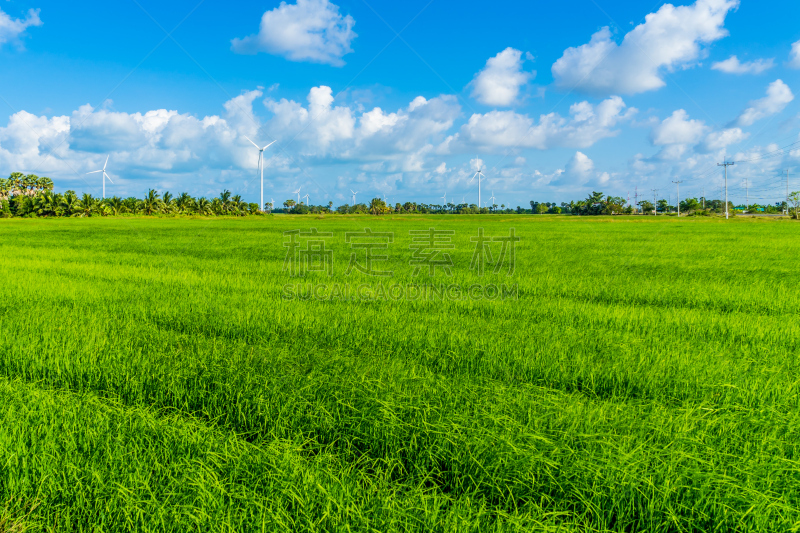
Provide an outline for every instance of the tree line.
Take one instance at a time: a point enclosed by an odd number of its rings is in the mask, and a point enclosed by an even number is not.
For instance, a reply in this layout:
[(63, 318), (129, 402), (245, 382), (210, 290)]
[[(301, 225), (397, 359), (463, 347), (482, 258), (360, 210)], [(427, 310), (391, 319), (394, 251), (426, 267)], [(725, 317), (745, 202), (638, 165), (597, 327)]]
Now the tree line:
[[(391, 204), (380, 198), (373, 198), (369, 203), (345, 204), (335, 208), (332, 201), (325, 205), (309, 205), (289, 199), (285, 201), (282, 208), (275, 209), (271, 203), (266, 203), (261, 211), (258, 204), (243, 201), (240, 195), (234, 195), (227, 189), (214, 198), (201, 197), (196, 198), (185, 192), (174, 197), (169, 191), (162, 194), (151, 188), (144, 198), (114, 196), (108, 199), (96, 198), (87, 193), (78, 196), (72, 189), (62, 193), (53, 193), (54, 183), (50, 178), (15, 172), (7, 179), (0, 179), (0, 217), (75, 217), (135, 215), (253, 216), (267, 213), (304, 214), (445, 214), (566, 214), (583, 216), (600, 215), (675, 213), (678, 208), (661, 199), (656, 205), (644, 199), (633, 207), (622, 197), (606, 195), (595, 190), (584, 200), (557, 203), (530, 201), (530, 209), (496, 204), (481, 207), (476, 204), (462, 203), (433, 204), (410, 202)], [(790, 194), (789, 202), (778, 202), (773, 205), (734, 206), (730, 201), (727, 207), (730, 213), (738, 211), (773, 213), (788, 212), (790, 205), (794, 211), (793, 218), (797, 218), (800, 207), (800, 191)], [(680, 214), (697, 215), (711, 215), (725, 212), (724, 201), (689, 198), (680, 202)]]

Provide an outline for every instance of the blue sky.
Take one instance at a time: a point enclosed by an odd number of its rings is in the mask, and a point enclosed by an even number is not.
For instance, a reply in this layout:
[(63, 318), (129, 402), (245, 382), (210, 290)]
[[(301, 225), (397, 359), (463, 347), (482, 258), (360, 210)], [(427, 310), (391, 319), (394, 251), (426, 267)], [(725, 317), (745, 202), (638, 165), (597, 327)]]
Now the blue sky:
[(100, 194), (96, 171), (110, 154), (108, 194), (141, 195), (149, 188), (213, 196), (226, 187), (252, 201), (258, 200), (257, 153), (244, 136), (264, 144), (277, 141), (266, 153), (266, 198), (281, 202), (300, 186), (312, 203), (349, 203), (351, 188), (360, 192), (359, 201), (383, 194), (391, 201), (459, 201), (477, 202), (477, 186), (469, 179), (480, 162), (487, 167), (482, 199), (514, 206), (530, 202), (578, 200), (593, 190), (624, 196), (660, 189), (660, 196), (675, 195), (673, 180), (683, 180), (682, 195), (720, 197), (722, 178), (716, 163), (726, 158), (743, 161), (731, 169), (730, 188), (734, 201), (744, 200), (746, 178), (752, 201), (777, 201), (786, 194), (780, 171), (798, 172), (793, 190), (800, 189), (800, 136), (800, 111), (795, 94), (800, 83), (800, 3), (708, 0), (675, 4), (595, 1), (462, 3), (443, 0), (405, 2), (298, 0), (292, 2), (138, 1), (65, 3), (9, 0), (0, 4), (0, 37), (5, 74), (0, 96), (8, 118), (0, 118), (0, 161), (7, 171), (33, 172), (53, 178), (58, 188)]

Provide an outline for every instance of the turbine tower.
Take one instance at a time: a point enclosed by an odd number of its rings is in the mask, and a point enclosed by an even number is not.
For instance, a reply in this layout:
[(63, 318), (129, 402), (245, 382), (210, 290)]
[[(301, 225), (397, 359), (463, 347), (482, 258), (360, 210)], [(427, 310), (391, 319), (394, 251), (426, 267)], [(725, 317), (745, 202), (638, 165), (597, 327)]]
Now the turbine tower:
[(263, 154), (264, 150), (276, 142), (276, 140), (261, 148), (248, 137), (244, 136), (245, 138), (259, 150), (258, 171), (260, 174), (260, 201), (259, 210), (263, 212), (264, 206), (264, 183)]
[(468, 184), (472, 182), (478, 176), (478, 181), (479, 197), (478, 206), (481, 207), (481, 181), (484, 176), (482, 169), (480, 165), (481, 162), (478, 158), (478, 168), (476, 172), (468, 183)]
[(358, 193), (357, 191), (353, 191), (351, 188), (351, 193), (353, 194), (352, 199), (353, 197), (353, 206), (357, 205), (356, 204), (356, 196)]
[(91, 174), (98, 173), (102, 172), (103, 181), (102, 183), (103, 199), (105, 199), (105, 181), (106, 179), (113, 184), (113, 182), (110, 178), (106, 172), (107, 164), (110, 156), (109, 154), (103, 168), (101, 170), (93, 171), (86, 174)]

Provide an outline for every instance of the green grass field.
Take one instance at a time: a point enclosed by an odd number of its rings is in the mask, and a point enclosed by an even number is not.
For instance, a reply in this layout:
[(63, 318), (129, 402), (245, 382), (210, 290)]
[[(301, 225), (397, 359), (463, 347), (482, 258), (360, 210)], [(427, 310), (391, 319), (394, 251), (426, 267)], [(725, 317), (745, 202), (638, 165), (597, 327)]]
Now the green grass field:
[[(677, 531), (784, 531), (800, 529), (800, 322), (800, 224), (786, 220), (490, 216), (314, 217), (275, 216), (264, 219), (85, 219), (0, 220), (0, 531)], [(284, 231), (312, 228), (332, 232), (333, 276), (311, 271), (302, 283), (444, 283), (466, 288), (473, 284), (516, 283), (516, 299), (286, 299)], [(453, 276), (412, 277), (409, 230), (454, 229)], [(344, 233), (365, 229), (396, 232), (385, 263), (395, 275), (381, 280), (345, 273), (350, 255)], [(489, 235), (506, 235), (512, 226), (519, 237), (514, 277), (488, 272), (482, 277), (469, 268), (479, 226)]]

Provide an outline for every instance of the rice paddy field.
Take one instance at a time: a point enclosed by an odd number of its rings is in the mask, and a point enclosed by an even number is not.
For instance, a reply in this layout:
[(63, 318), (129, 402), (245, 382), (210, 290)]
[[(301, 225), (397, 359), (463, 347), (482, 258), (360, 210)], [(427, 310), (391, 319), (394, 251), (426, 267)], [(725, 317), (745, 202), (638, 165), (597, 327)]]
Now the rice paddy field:
[[(800, 223), (788, 220), (483, 216), (313, 217), (289, 216), (237, 219), (122, 219), (0, 220), (0, 531), (246, 531), (606, 532), (793, 531), (800, 529), (800, 292)], [(510, 244), (497, 273), (488, 265), (481, 276), (474, 256), (480, 227), (488, 237), (516, 236), (513, 273), (509, 276)], [(424, 254), (411, 233), (430, 229), (453, 231), (435, 242), (449, 242), (450, 276), (442, 265), (413, 272)], [(392, 233), (384, 248), (354, 247), (346, 232)], [(368, 253), (387, 256), (371, 266), (392, 276), (370, 276), (358, 270)], [(330, 250), (330, 255), (310, 256), (306, 274), (289, 253)], [(311, 238), (311, 248), (291, 247), (312, 228), (331, 236)], [(492, 241), (488, 249), (497, 262), (503, 241)]]

